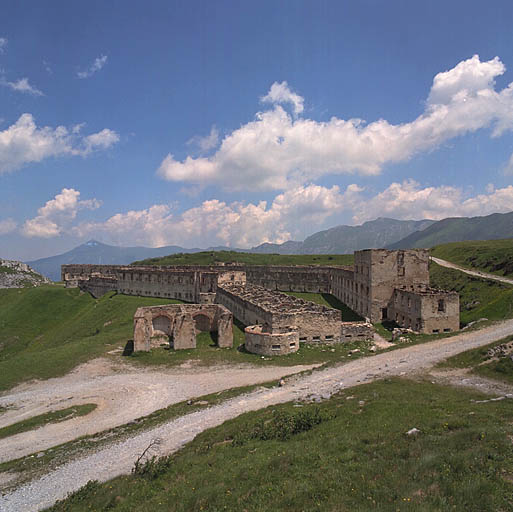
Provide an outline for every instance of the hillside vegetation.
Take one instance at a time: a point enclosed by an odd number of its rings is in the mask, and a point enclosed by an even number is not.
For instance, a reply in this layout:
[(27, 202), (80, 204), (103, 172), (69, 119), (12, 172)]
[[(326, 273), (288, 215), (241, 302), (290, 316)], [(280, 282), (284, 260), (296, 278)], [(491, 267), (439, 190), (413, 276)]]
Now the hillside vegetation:
[(158, 298), (137, 297), (108, 294), (98, 300), (76, 289), (67, 289), (52, 285), (45, 285), (37, 288), (0, 290), (0, 390), (4, 390), (26, 379), (35, 378), (44, 379), (65, 374), (77, 365), (93, 357), (99, 356), (121, 344), (125, 344), (133, 336), (133, 316), (136, 309), (141, 306), (180, 302)]
[(513, 286), (494, 281), (479, 278), (468, 275), (460, 271), (442, 267), (432, 262), (430, 266), (430, 283), (432, 287), (446, 290), (457, 291), (460, 296), (460, 322), (464, 325), (482, 318), (490, 320), (500, 320), (513, 317)]
[(151, 258), (134, 262), (133, 265), (213, 265), (221, 263), (236, 263), (252, 265), (349, 265), (353, 264), (354, 259), (352, 254), (322, 255), (295, 255), (263, 254), (243, 253), (232, 251), (205, 251), (194, 253), (182, 253), (170, 255), (160, 258)]
[(455, 218), (447, 218), (439, 221), (420, 231), (413, 233), (396, 243), (387, 245), (387, 248), (391, 249), (412, 248), (429, 248), (437, 245), (446, 243), (470, 240), (493, 240), (513, 237), (513, 212), (503, 214), (497, 213), (486, 216), (466, 218), (467, 217)]
[(436, 246), (432, 248), (431, 253), (434, 257), (440, 258), (470, 269), (480, 270), (506, 277), (513, 277), (513, 238), (508, 239), (458, 242)]
[[(513, 510), (513, 446), (510, 439), (513, 434), (513, 406), (510, 400), (475, 404), (486, 397), (480, 393), (422, 382), (392, 379), (349, 389), (318, 405), (298, 405), (290, 403), (243, 415), (202, 433), (175, 455), (140, 466), (135, 474), (120, 477), (105, 483), (91, 482), (64, 501), (51, 508), (53, 512), (98, 510), (131, 511), (165, 510), (170, 511), (268, 511), (273, 510), (308, 511), (442, 511), (450, 510), (484, 512)], [(406, 435), (414, 426), (420, 431), (417, 435)]]

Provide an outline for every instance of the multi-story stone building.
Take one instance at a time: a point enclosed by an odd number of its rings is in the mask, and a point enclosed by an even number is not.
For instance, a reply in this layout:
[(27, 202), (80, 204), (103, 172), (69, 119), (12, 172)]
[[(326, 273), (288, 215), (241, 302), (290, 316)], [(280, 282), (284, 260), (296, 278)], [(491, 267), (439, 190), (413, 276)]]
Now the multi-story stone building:
[[(276, 345), (276, 335), (289, 338), (285, 353), (297, 348), (298, 344), (292, 340), (334, 342), (346, 339), (357, 339), (368, 334), (368, 323), (344, 324), (339, 311), (329, 308), (321, 309), (315, 304), (290, 298), (278, 291), (330, 293), (369, 322), (391, 321), (422, 333), (450, 332), (459, 329), (459, 297), (457, 293), (431, 289), (429, 285), (429, 252), (424, 249), (389, 251), (382, 249), (371, 249), (355, 252), (354, 266), (256, 266), (240, 265), (194, 266), (138, 266), (62, 265), (62, 279), (70, 286), (80, 286), (97, 297), (112, 289), (125, 294), (180, 299), (187, 302), (203, 304), (219, 303), (228, 308), (238, 320), (247, 326), (255, 326), (245, 332), (254, 346), (260, 344), (261, 353), (267, 353), (270, 345)], [(268, 336), (265, 347), (258, 341)]]

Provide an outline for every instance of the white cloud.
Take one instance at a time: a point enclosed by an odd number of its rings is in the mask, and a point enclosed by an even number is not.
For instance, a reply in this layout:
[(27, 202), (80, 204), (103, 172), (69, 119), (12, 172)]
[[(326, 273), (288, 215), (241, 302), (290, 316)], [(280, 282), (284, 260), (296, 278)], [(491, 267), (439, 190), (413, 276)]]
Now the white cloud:
[(78, 210), (85, 209), (94, 210), (100, 206), (100, 202), (96, 199), (84, 200), (80, 200), (80, 192), (72, 188), (63, 188), (61, 193), (57, 194), (54, 199), (47, 201), (44, 206), (38, 209), (38, 214), (35, 218), (27, 220), (22, 227), (22, 234), (28, 237), (33, 237), (50, 238), (60, 235), (70, 224), (76, 218)]
[(37, 127), (31, 114), (26, 113), (21, 115), (15, 124), (0, 132), (0, 174), (18, 169), (28, 163), (39, 162), (46, 158), (67, 155), (78, 155), (85, 156), (97, 149), (105, 149), (111, 146), (119, 140), (119, 136), (113, 130), (105, 129), (97, 133), (82, 137), (62, 126), (56, 128), (46, 127)]
[(279, 83), (274, 81), (268, 93), (260, 99), (264, 103), (278, 104), (289, 103), (293, 105), (295, 115), (297, 115), (303, 112), (304, 108), (304, 98), (301, 96), (291, 91), (286, 81)]
[(361, 188), (346, 204), (347, 209), (352, 212), (354, 223), (359, 223), (379, 217), (389, 217), (399, 219), (431, 219), (438, 220), (449, 217), (466, 216), (481, 216), (497, 212), (502, 213), (513, 211), (513, 185), (498, 190), (489, 184), (486, 188), (486, 193), (470, 196), (464, 192), (462, 188), (449, 186), (431, 187), (422, 188), (420, 184), (413, 180), (408, 180), (401, 183), (393, 183), (383, 191), (372, 197), (366, 196)]
[(13, 82), (9, 82), (2, 77), (0, 80), (0, 85), (8, 87), (15, 91), (19, 92), (26, 93), (36, 96), (44, 96), (43, 92), (38, 89), (30, 84), (28, 78), (23, 78)]
[(108, 55), (102, 55), (96, 58), (91, 66), (87, 70), (83, 71), (77, 71), (77, 77), (81, 79), (89, 78), (91, 76), (102, 69), (106, 63), (108, 59)]
[(16, 230), (17, 224), (12, 218), (6, 218), (8, 219), (0, 220), (0, 235), (5, 235), (10, 233)]
[(0, 37), (0, 54), (4, 53), (7, 46), (8, 42), (7, 38)]
[(345, 120), (332, 117), (330, 121), (322, 122), (289, 115), (278, 103), (292, 103), (297, 114), (302, 110), (303, 99), (290, 91), (286, 83), (274, 84), (262, 101), (274, 103), (273, 109), (255, 114), (256, 118), (225, 136), (218, 150), (209, 158), (188, 156), (182, 161), (176, 160), (172, 154), (167, 154), (156, 173), (166, 180), (204, 185), (210, 183), (220, 184), (227, 189), (283, 190), (314, 181), (324, 175), (358, 173), (364, 175), (378, 175), (386, 164), (405, 161), (420, 152), (431, 150), (455, 137), (484, 128), (492, 127), (492, 136), (499, 136), (506, 131), (513, 129), (513, 83), (499, 91), (495, 90), (495, 77), (504, 73), (505, 67), (497, 57), (487, 62), (481, 62), (478, 55), (460, 63), (453, 69), (436, 75), (423, 113), (411, 122), (394, 125), (382, 119), (367, 124), (360, 119)]
[(187, 145), (194, 145), (198, 147), (201, 153), (204, 153), (214, 148), (218, 145), (219, 141), (219, 133), (217, 129), (214, 124), (211, 129), (209, 135), (203, 137), (199, 136), (195, 136), (187, 141)]
[(246, 248), (269, 242), (279, 243), (292, 239), (301, 239), (314, 232), (339, 222), (340, 215), (346, 213), (351, 214), (354, 225), (383, 216), (401, 219), (440, 219), (453, 216), (476, 216), (513, 210), (513, 185), (499, 190), (488, 186), (487, 193), (473, 196), (464, 193), (459, 187), (423, 187), (411, 179), (402, 183), (393, 183), (385, 190), (373, 196), (366, 194), (364, 189), (354, 184), (348, 186), (343, 192), (336, 186), (329, 188), (316, 185), (300, 186), (277, 195), (269, 205), (265, 200), (253, 205), (237, 202), (230, 204), (214, 199), (176, 215), (169, 205), (155, 205), (147, 209), (116, 214), (104, 222), (80, 224), (73, 229), (73, 234), (81, 237), (100, 236), (113, 244), (159, 246), (173, 244), (189, 247), (204, 247), (222, 245)]

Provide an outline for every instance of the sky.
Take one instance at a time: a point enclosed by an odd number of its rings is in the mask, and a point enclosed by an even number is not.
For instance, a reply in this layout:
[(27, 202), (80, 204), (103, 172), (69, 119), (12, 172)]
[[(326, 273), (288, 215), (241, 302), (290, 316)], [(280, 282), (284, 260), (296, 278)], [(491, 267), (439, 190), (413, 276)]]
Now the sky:
[(58, 254), (91, 239), (122, 246), (251, 247), (266, 242), (301, 240), (312, 233), (341, 224), (357, 225), (376, 218), (418, 219), (484, 215), (513, 210), (513, 4), (510, 0), (486, 2), (470, 0), (416, 2), (393, 0), (324, 1), (278, 0), (236, 0), (39, 2), (3, 0), (0, 19), (0, 257), (25, 261)]

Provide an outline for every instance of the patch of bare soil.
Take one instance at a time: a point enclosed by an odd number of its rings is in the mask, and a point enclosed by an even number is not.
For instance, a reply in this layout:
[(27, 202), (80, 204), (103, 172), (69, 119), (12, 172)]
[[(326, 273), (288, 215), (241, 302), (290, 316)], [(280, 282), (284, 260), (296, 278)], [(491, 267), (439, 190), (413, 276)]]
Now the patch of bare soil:
[(104, 358), (99, 358), (81, 365), (65, 376), (44, 381), (34, 381), (22, 384), (0, 397), (0, 406), (9, 404), (10, 408), (0, 416), (0, 428), (42, 414), (80, 404), (95, 403), (98, 407), (88, 415), (48, 425), (35, 430), (19, 434), (0, 440), (0, 462), (10, 460), (66, 442), (87, 434), (93, 434), (131, 421), (154, 411), (185, 400), (232, 388), (262, 383), (312, 368), (317, 365), (300, 365), (292, 367), (255, 367), (248, 365), (231, 366), (225, 365), (206, 368), (195, 365), (193, 361), (173, 369), (138, 368), (121, 361), (117, 362)]
[(457, 386), (476, 389), (481, 392), (492, 395), (504, 396), (510, 398), (509, 395), (513, 398), (513, 385), (479, 376), (470, 373), (472, 368), (454, 368), (452, 369), (432, 369), (426, 376), (433, 381), (446, 385)]

